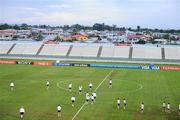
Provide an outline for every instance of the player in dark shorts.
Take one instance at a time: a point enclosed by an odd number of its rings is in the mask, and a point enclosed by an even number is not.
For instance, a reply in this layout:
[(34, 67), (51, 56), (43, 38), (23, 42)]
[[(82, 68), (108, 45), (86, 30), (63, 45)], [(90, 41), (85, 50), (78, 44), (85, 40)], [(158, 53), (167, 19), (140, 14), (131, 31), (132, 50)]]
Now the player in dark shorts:
[(120, 99), (118, 97), (117, 102), (117, 108), (120, 109)]
[(22, 106), (19, 110), (20, 115), (21, 119), (23, 119), (25, 111), (24, 107)]
[(61, 108), (60, 103), (57, 107), (58, 118), (59, 117), (61, 117)]
[(124, 109), (126, 109), (126, 99), (124, 97), (123, 101)]

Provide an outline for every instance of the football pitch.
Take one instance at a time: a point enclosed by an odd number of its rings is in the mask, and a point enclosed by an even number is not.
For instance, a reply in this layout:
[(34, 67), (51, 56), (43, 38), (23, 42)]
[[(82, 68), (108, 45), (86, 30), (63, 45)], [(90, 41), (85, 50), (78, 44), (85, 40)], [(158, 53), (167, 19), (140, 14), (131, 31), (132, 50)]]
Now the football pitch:
[[(20, 120), (19, 109), (22, 105), (26, 110), (24, 120), (179, 120), (180, 116), (178, 116), (178, 106), (180, 103), (180, 71), (141, 70), (100, 68), (82, 67), (66, 67), (44, 66), (18, 65), (0, 65), (0, 120)], [(91, 92), (96, 91), (97, 97), (96, 102), (87, 104), (85, 102), (85, 93), (90, 91), (88, 86), (91, 81), (93, 85), (93, 88)], [(162, 112), (162, 105), (163, 101), (170, 102), (171, 106), (171, 113)], [(118, 96), (122, 104), (123, 98), (126, 98), (127, 104), (126, 110), (123, 109), (123, 103), (118, 111), (116, 104)], [(58, 119), (56, 108), (59, 103), (62, 108), (62, 116)], [(140, 113), (140, 105), (143, 101), (145, 105), (144, 113)], [(72, 95), (76, 97), (75, 107), (72, 107), (71, 102)], [(11, 91), (9, 85), (12, 80), (15, 84), (14, 91)], [(78, 89), (79, 85), (83, 85), (83, 93), (80, 95)], [(73, 86), (71, 93), (68, 89), (68, 85), (71, 81)], [(109, 88), (109, 79), (112, 78), (113, 83), (112, 88)], [(50, 83), (50, 87), (47, 91), (46, 84), (47, 79)]]

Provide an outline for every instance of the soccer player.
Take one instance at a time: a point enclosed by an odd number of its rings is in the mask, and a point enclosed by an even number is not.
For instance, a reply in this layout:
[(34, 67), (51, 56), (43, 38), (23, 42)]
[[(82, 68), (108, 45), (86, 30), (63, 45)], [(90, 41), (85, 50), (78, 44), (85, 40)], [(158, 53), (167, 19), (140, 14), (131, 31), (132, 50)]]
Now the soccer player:
[(120, 99), (118, 97), (117, 102), (117, 108), (120, 109)]
[(178, 112), (179, 110), (178, 115), (180, 115), (180, 103), (179, 105)]
[(75, 96), (72, 96), (71, 99), (72, 103), (72, 107), (74, 107), (75, 100)]
[(112, 86), (112, 79), (110, 79), (109, 82), (109, 88), (113, 87)]
[(79, 86), (79, 94), (83, 93), (82, 92), (82, 86)]
[(92, 94), (91, 96), (91, 104), (93, 104), (94, 100), (94, 96)]
[(144, 102), (142, 102), (141, 105), (141, 113), (145, 112), (144, 111)]
[(166, 112), (166, 105), (165, 100), (162, 105), (162, 111)]
[(23, 119), (25, 111), (24, 107), (22, 105), (21, 108), (19, 110), (20, 115), (21, 119)]
[(88, 103), (90, 98), (89, 95), (86, 95), (86, 103)]
[(167, 106), (167, 112), (170, 113), (170, 103), (168, 103)]
[(61, 117), (61, 108), (60, 104), (58, 104), (57, 109), (58, 117)]
[(124, 109), (126, 109), (126, 99), (125, 98), (123, 99)]
[(11, 82), (10, 85), (11, 92), (12, 91), (14, 90), (14, 86), (15, 86), (13, 82)]
[(46, 85), (48, 91), (49, 88), (49, 84), (50, 84), (48, 80), (47, 79)]
[(94, 98), (94, 101), (96, 101), (96, 96), (97, 98), (96, 92), (93, 92), (92, 94)]
[(92, 83), (89, 83), (89, 88), (91, 92), (92, 89), (92, 85), (93, 87)]
[(68, 87), (70, 92), (71, 92), (72, 87), (72, 83), (70, 83)]

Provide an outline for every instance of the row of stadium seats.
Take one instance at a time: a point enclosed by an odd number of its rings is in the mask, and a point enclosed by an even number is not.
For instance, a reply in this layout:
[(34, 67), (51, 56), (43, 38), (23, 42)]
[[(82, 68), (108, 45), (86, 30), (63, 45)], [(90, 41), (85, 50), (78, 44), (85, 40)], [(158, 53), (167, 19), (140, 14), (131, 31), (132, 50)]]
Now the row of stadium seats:
[[(102, 46), (104, 47), (96, 46), (75, 46), (71, 47), (71, 45), (47, 44), (44, 45), (40, 44), (15, 44), (17, 45), (9, 44), (0, 44), (0, 54), (26, 55), (30, 55), (59, 56), (81, 57), (98, 57), (99, 52), (100, 53), (99, 57), (102, 58), (124, 58), (143, 59), (163, 59), (163, 57), (161, 56), (164, 56), (164, 59), (169, 59), (180, 60), (180, 47), (166, 47), (162, 49), (161, 47), (133, 47), (132, 50), (132, 54), (130, 57), (130, 48), (132, 47), (126, 46)], [(164, 55), (162, 55), (163, 54), (164, 52)]]

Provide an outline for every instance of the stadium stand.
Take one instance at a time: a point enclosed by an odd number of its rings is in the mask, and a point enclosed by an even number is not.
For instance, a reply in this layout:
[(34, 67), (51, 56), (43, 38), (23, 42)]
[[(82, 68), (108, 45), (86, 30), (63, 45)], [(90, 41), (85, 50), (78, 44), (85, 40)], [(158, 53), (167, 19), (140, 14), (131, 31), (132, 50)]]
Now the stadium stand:
[(73, 46), (73, 47), (69, 56), (73, 56), (88, 57), (97, 57), (98, 52), (99, 48), (99, 46)]
[(26, 55), (36, 55), (37, 52), (41, 46), (41, 44), (16, 44), (12, 50), (9, 54), (13, 54)]
[(0, 54), (7, 54), (9, 50), (12, 46), (14, 44), (0, 44)]
[(165, 59), (175, 59), (180, 60), (180, 48), (178, 47), (179, 48), (171, 47), (166, 47), (165, 50)]
[(3, 58), (23, 58), (29, 59), (27, 58), (34, 59), (56, 59), (77, 60), (84, 60), (105, 61), (125, 61), (132, 62), (136, 61), (141, 63), (148, 62), (148, 60), (151, 64), (152, 62), (161, 64), (162, 63), (171, 63), (173, 64), (180, 63), (180, 47), (178, 46), (163, 46), (159, 47), (153, 46), (139, 46), (141, 45), (135, 46), (122, 46), (104, 45), (76, 44), (53, 44), (31, 43), (0, 43), (0, 56)]
[(134, 47), (133, 50), (132, 58), (148, 59), (162, 59), (161, 50), (161, 48), (153, 47), (147, 47), (149, 48), (145, 47)]
[(39, 55), (45, 55), (60, 56), (66, 56), (68, 51), (70, 47), (70, 45), (66, 45), (52, 44), (45, 44), (41, 51), (40, 51)]
[(105, 57), (120, 58), (128, 58), (129, 57), (129, 53), (130, 47), (124, 46), (113, 46), (115, 47), (109, 46), (105, 46), (102, 48), (101, 57)]

